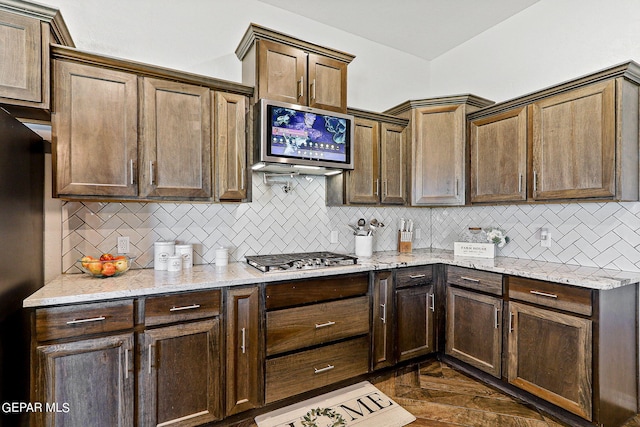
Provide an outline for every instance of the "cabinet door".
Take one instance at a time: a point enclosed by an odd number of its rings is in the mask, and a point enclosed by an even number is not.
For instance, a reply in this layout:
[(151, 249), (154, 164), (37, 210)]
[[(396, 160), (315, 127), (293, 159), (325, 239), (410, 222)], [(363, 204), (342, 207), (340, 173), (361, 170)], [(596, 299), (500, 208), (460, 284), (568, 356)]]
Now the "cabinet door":
[(381, 137), (380, 144), (381, 150), (380, 173), (382, 185), (381, 204), (405, 204), (406, 200), (406, 167), (407, 163), (405, 147), (405, 128), (401, 126), (385, 123), (381, 123)]
[(230, 415), (261, 406), (264, 387), (263, 378), (262, 344), (260, 330), (260, 293), (258, 287), (241, 289), (230, 289), (227, 294), (226, 307), (226, 414)]
[(307, 73), (307, 54), (300, 49), (282, 44), (259, 39), (257, 43), (258, 55), (257, 99), (263, 98), (296, 104), (307, 105), (306, 77)]
[(143, 160), (140, 169), (140, 196), (148, 197), (168, 196), (190, 198), (211, 198), (211, 110), (209, 88), (150, 78), (143, 78), (142, 143)]
[(219, 340), (219, 319), (208, 320), (147, 330), (140, 335), (139, 412), (140, 425), (149, 426), (187, 426), (198, 425), (220, 419), (222, 415), (221, 406), (220, 357), (221, 346)]
[(46, 426), (84, 427), (88, 426), (121, 427), (134, 425), (134, 385), (133, 354), (134, 338), (132, 333), (36, 347), (36, 354), (38, 359), (37, 378), (39, 394), (37, 401), (52, 405), (49, 410), (35, 414), (38, 421), (37, 425)]
[(615, 95), (615, 81), (612, 80), (578, 89), (534, 103), (532, 107), (533, 161), (533, 198), (539, 200), (611, 197), (615, 196), (616, 128)]
[(434, 287), (432, 284), (427, 286), (419, 286), (400, 289), (396, 291), (396, 353), (398, 362), (421, 356), (435, 351), (435, 344), (434, 335), (435, 329), (434, 320), (435, 302)]
[(394, 361), (393, 348), (394, 348), (393, 331), (393, 273), (389, 271), (375, 273), (373, 288), (372, 332), (372, 369), (374, 370), (393, 365)]
[(588, 420), (592, 420), (592, 322), (587, 319), (543, 309), (515, 302), (509, 302), (510, 318), (508, 364), (508, 381), (513, 384), (527, 391)]
[(465, 106), (444, 106), (442, 107), (429, 107), (416, 109), (413, 113), (412, 167), (412, 205), (462, 205), (465, 201), (464, 161), (465, 153)]
[(379, 201), (380, 181), (379, 146), (379, 122), (360, 118), (355, 118), (354, 135), (353, 141), (354, 147), (354, 169), (347, 172), (347, 203), (362, 204), (377, 204)]
[(308, 56), (308, 106), (313, 107), (346, 113), (347, 107), (347, 63), (311, 53)]
[(522, 201), (526, 200), (527, 131), (527, 110), (525, 107), (470, 122), (470, 202), (493, 202)]
[(247, 161), (246, 118), (248, 102), (245, 96), (219, 92), (214, 93), (214, 122), (216, 193), (216, 199), (221, 200), (242, 200), (247, 198)]
[(41, 102), (43, 97), (43, 89), (42, 30), (40, 20), (16, 14), (0, 11), (0, 59), (0, 98), (34, 102)]
[(133, 74), (75, 63), (54, 60), (55, 105), (52, 120), (56, 188), (58, 195), (126, 196), (137, 196), (136, 178), (138, 137), (138, 118), (137, 77)]
[(501, 377), (502, 331), (501, 325), (502, 303), (501, 299), (448, 286), (447, 291), (446, 342), (446, 353), (499, 378)]

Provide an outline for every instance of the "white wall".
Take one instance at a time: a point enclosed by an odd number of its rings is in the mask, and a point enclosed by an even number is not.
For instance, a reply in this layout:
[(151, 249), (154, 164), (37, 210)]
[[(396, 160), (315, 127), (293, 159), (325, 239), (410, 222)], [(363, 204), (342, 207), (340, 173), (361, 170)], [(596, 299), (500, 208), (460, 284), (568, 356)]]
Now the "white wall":
[(78, 48), (115, 57), (120, 57), (239, 82), (241, 81), (241, 63), (233, 53), (250, 23), (255, 23), (307, 41), (350, 53), (356, 56), (348, 71), (348, 97), (350, 106), (380, 112), (410, 98), (426, 94), (429, 75), (429, 63), (414, 56), (403, 53), (255, 0), (70, 0), (42, 0), (59, 9)]
[(640, 2), (636, 0), (542, 0), (518, 14), (432, 61), (430, 86), (432, 95), (469, 92), (498, 102), (524, 95), (628, 60), (640, 61)]

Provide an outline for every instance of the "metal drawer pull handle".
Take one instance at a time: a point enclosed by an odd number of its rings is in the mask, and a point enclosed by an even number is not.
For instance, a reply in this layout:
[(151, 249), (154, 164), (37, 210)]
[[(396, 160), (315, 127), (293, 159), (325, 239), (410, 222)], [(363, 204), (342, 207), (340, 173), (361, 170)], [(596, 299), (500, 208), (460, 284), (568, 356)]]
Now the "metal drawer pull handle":
[(429, 294), (429, 298), (431, 299), (431, 304), (429, 308), (430, 308), (432, 312), (435, 312), (435, 294), (431, 293), (433, 294)]
[(66, 324), (69, 325), (85, 323), (92, 322), (102, 321), (106, 320), (106, 316), (100, 316), (98, 317), (82, 319), (75, 319), (71, 321), (67, 321)]
[(134, 185), (134, 172), (133, 159), (131, 159), (130, 162), (130, 185)]
[(468, 277), (464, 276), (461, 276), (461, 279), (465, 281), (468, 281), (476, 283), (480, 283), (480, 280), (478, 279)]
[(336, 324), (336, 322), (330, 321), (325, 323), (319, 324), (315, 324), (315, 328), (318, 329), (325, 327), (331, 326)]
[(152, 344), (149, 344), (148, 349), (148, 374), (151, 374), (152, 364)]
[(498, 329), (499, 327), (499, 316), (500, 310), (497, 308), (495, 308), (495, 329)]
[(538, 291), (534, 290), (530, 290), (530, 293), (536, 295), (552, 298), (557, 299), (558, 297), (557, 295), (543, 292)]
[(513, 312), (510, 312), (509, 315), (509, 333), (513, 332), (513, 319), (514, 315)]
[(186, 310), (195, 309), (202, 307), (198, 304), (193, 304), (193, 305), (177, 307), (173, 307), (169, 310), (170, 312)]
[(128, 358), (128, 350), (129, 349), (125, 348), (125, 356), (124, 354), (125, 362), (125, 379), (128, 379), (129, 370), (128, 365), (129, 367)]
[(386, 304), (380, 304), (381, 309), (382, 313), (381, 320), (383, 324), (386, 324)]
[(244, 328), (241, 329), (242, 336), (242, 340), (241, 349), (243, 354), (247, 353), (246, 352), (246, 329)]
[(426, 277), (426, 274), (419, 274), (417, 275), (409, 275), (410, 279), (415, 279), (422, 278)]
[(324, 372), (334, 369), (336, 367), (333, 365), (328, 365), (328, 366), (324, 368), (318, 369), (314, 367), (314, 374), (318, 374)]

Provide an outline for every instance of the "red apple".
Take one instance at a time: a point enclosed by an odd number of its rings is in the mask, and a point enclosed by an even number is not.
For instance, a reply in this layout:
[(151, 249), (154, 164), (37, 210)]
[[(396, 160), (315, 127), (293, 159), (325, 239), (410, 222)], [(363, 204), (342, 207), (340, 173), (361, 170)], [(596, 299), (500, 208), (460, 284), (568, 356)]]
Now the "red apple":
[(105, 262), (102, 267), (101, 273), (105, 276), (113, 276), (116, 272), (116, 267), (113, 263), (109, 262)]
[(120, 272), (126, 271), (128, 268), (128, 263), (125, 257), (119, 258), (121, 257), (116, 257), (114, 264), (117, 271)]
[(102, 264), (103, 263), (98, 261), (88, 262), (87, 269), (94, 275), (100, 275), (103, 267)]
[(88, 268), (88, 266), (91, 261), (95, 261), (95, 259), (91, 256), (85, 256), (81, 258), (82, 267), (83, 266), (84, 268)]
[(114, 257), (112, 254), (108, 253), (104, 253), (100, 256), (100, 260), (103, 261), (110, 261), (114, 259)]

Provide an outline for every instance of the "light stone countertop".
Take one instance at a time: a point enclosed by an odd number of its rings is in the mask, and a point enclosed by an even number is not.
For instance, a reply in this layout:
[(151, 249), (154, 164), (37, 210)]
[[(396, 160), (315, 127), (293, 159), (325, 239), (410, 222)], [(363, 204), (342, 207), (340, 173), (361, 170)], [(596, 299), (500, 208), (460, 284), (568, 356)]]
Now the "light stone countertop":
[(172, 273), (150, 269), (131, 270), (121, 276), (102, 279), (91, 277), (85, 274), (63, 274), (54, 279), (23, 301), (23, 306), (32, 308), (56, 305), (145, 296), (157, 294), (272, 282), (386, 269), (442, 263), (492, 272), (560, 283), (594, 289), (605, 290), (640, 282), (640, 272), (629, 272), (513, 258), (499, 257), (492, 259), (454, 257), (452, 251), (432, 249), (419, 249), (409, 253), (400, 253), (395, 251), (377, 252), (370, 258), (359, 258), (357, 265), (311, 270), (300, 270), (264, 273), (242, 262), (231, 263), (223, 268), (213, 265), (197, 265), (180, 273)]

